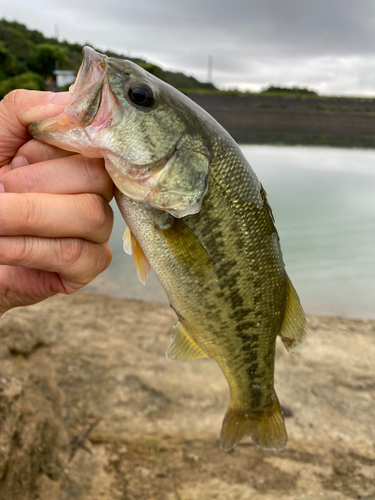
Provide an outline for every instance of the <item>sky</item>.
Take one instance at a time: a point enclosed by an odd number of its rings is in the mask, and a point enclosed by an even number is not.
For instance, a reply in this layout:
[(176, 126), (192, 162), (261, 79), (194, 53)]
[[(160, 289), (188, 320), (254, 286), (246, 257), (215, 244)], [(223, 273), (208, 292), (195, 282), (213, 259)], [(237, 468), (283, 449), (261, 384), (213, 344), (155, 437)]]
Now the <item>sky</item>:
[(57, 24), (59, 38), (74, 42), (91, 44), (102, 50), (110, 49), (133, 57), (141, 57), (166, 69), (182, 71), (203, 81), (208, 81), (208, 56), (212, 56), (212, 82), (220, 88), (257, 91), (269, 85), (307, 87), (326, 95), (342, 95), (375, 96), (375, 0), (112, 0), (11, 0), (0, 0), (0, 17), (20, 22), (49, 36), (54, 36)]

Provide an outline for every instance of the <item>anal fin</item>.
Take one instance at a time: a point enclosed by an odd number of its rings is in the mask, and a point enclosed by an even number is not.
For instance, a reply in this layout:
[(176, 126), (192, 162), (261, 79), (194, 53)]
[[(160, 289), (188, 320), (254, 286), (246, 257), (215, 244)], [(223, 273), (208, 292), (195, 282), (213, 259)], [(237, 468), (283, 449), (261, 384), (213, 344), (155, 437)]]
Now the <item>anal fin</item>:
[(178, 360), (192, 360), (201, 358), (208, 357), (192, 338), (188, 333), (180, 321), (173, 327), (173, 335), (169, 346), (166, 352), (166, 357), (169, 359)]
[(304, 346), (306, 334), (306, 322), (304, 313), (297, 294), (288, 276), (286, 282), (286, 308), (283, 323), (279, 335), (287, 351), (295, 353), (299, 351)]
[(280, 451), (285, 448), (288, 439), (285, 427), (284, 420), (276, 394), (275, 393), (273, 402), (270, 406), (260, 413), (253, 414), (229, 407), (223, 422), (220, 439), (220, 448), (224, 451), (229, 451), (234, 447), (247, 435), (251, 436), (254, 443), (262, 449)]

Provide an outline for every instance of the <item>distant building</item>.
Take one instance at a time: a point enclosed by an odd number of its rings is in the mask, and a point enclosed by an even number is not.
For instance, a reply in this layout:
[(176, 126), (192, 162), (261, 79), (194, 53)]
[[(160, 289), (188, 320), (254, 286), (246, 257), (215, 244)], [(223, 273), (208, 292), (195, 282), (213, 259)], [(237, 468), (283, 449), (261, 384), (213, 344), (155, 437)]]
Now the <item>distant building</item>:
[(57, 89), (59, 89), (73, 83), (75, 81), (76, 77), (76, 72), (71, 70), (54, 70), (53, 72), (55, 76)]

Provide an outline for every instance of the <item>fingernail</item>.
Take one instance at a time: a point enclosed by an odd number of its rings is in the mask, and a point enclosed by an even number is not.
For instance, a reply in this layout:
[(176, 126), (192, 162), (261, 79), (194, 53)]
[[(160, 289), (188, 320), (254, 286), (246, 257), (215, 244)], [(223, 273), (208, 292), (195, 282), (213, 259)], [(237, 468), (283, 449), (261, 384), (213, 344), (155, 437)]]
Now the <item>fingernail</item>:
[(0, 183), (0, 193), (4, 193), (5, 192), (4, 187), (2, 183)]
[(61, 105), (66, 105), (70, 102), (71, 96), (72, 95), (68, 92), (60, 92), (56, 93), (52, 93), (54, 94), (50, 97), (49, 102), (54, 104)]
[(27, 166), (29, 164), (25, 156), (21, 155), (17, 155), (19, 156), (14, 157), (11, 163), (10, 162), (10, 166), (12, 170), (18, 168)]

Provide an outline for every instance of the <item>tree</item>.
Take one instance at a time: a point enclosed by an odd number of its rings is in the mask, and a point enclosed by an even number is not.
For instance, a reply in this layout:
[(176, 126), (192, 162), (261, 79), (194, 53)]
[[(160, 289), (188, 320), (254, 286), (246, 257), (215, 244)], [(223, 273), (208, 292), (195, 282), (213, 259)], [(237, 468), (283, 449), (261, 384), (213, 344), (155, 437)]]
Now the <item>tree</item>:
[(23, 72), (28, 70), (28, 64), (33, 58), (35, 49), (35, 45), (14, 28), (6, 25), (2, 22), (0, 24), (0, 39), (5, 47), (13, 57), (15, 57), (18, 62), (19, 72)]
[(47, 43), (36, 45), (35, 57), (34, 62), (30, 66), (33, 70), (45, 77), (52, 75), (54, 70), (56, 69), (56, 61), (60, 65), (57, 67), (63, 68), (69, 65), (69, 61), (67, 57), (67, 49), (60, 46)]
[(0, 40), (0, 81), (7, 77), (16, 75), (18, 71), (18, 67), (17, 60), (9, 51)]
[(44, 82), (44, 78), (42, 76), (32, 72), (26, 72), (19, 75), (4, 80), (0, 82), (0, 99), (4, 97), (6, 94), (15, 89), (24, 88), (22, 89), (37, 90), (44, 90), (45, 86)]

